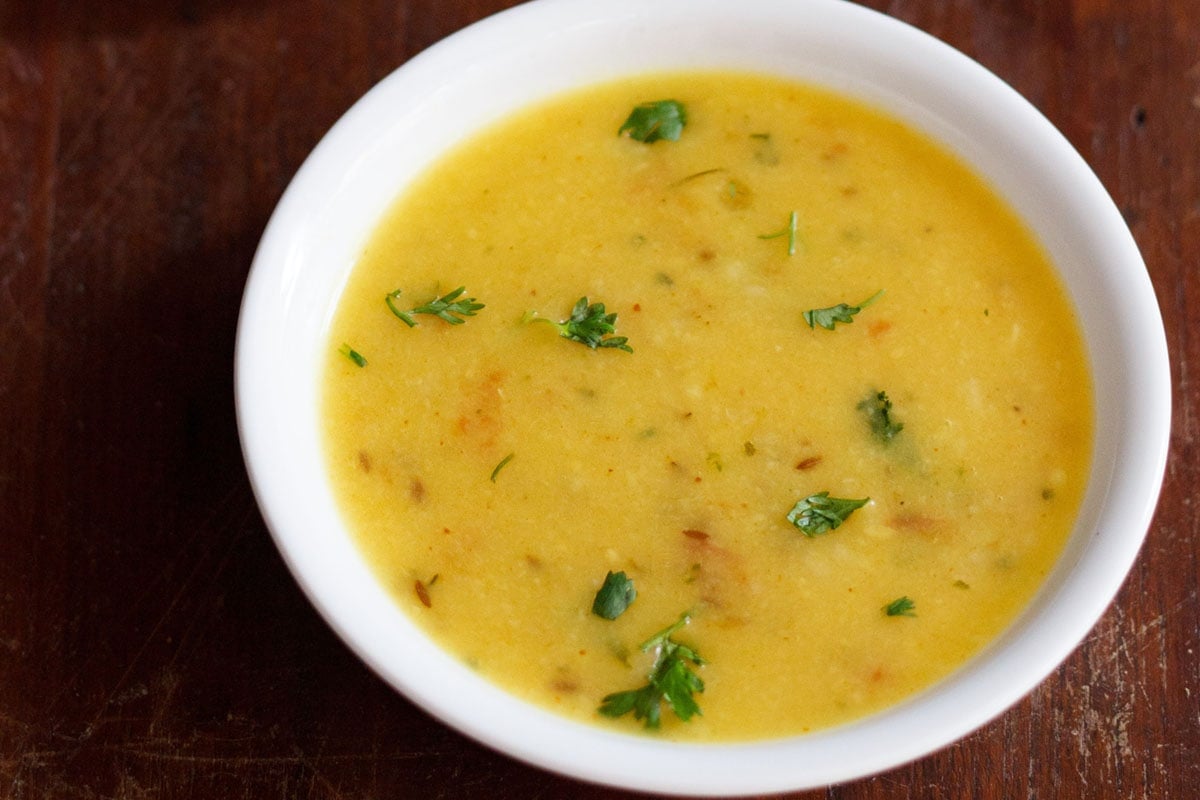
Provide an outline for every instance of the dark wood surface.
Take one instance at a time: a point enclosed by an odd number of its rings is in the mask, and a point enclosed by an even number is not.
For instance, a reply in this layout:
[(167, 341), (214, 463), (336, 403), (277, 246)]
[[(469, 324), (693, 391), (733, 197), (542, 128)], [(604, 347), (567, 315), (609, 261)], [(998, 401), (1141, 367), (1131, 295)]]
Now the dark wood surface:
[[(550, 775), (491, 752), (427, 717), (362, 666), (316, 616), (278, 557), (252, 499), (236, 438), (231, 375), (235, 325), (244, 278), (268, 214), (303, 158), (338, 116), (377, 80), (436, 40), (511, 3), (506, 0), (0, 0), (0, 798), (528, 798), (625, 796)], [(1144, 254), (1165, 318), (1175, 389), (1173, 446), (1159, 511), (1139, 560), (1112, 608), (1074, 655), (1027, 699), (959, 744), (886, 774), (798, 798), (1200, 798), (1200, 599), (1197, 594), (1198, 374), (1200, 362), (1200, 0), (873, 0), (867, 4), (927, 30), (989, 66), (1041, 109), (1082, 153), (1115, 198)]]

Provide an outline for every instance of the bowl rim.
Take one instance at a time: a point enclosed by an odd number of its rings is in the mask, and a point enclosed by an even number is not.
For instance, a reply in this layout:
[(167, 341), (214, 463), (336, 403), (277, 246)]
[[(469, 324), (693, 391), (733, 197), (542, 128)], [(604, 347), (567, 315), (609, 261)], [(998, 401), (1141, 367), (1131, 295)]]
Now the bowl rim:
[[(251, 485), (268, 528), (294, 577), (327, 622), (365, 663), (416, 704), (472, 738), (530, 764), (590, 782), (665, 794), (736, 795), (815, 788), (889, 770), (949, 745), (1002, 713), (1036, 687), (1075, 649), (1108, 607), (1133, 564), (1152, 519), (1165, 468), (1170, 429), (1170, 371), (1162, 322), (1154, 291), (1133, 238), (1103, 185), (1067, 140), (1029, 103), (988, 70), (931, 36), (892, 17), (840, 0), (655, 0), (533, 0), (470, 25), (415, 56), (365, 94), (326, 134), (289, 184), (264, 232), (248, 277), (239, 318), (234, 368), (238, 428)], [(534, 84), (541, 98), (586, 79), (597, 82), (639, 72), (739, 67), (792, 76), (861, 98), (930, 133), (979, 169), (1032, 226), (1059, 263), (1084, 326), (1098, 394), (1096, 460), (1080, 523), (1047, 584), (1013, 626), (965, 666), (912, 699), (860, 721), (800, 737), (735, 744), (685, 744), (600, 728), (563, 718), (507, 695), (443, 652), (410, 622), (375, 580), (339, 525), (327, 485), (322, 491), (316, 430), (317, 352), (356, 252), (380, 213), (421, 166), (421, 158), (397, 164), (387, 149), (402, 140), (418, 153), (437, 154), (504, 113), (536, 98), (518, 92), (517, 78)], [(681, 41), (661, 52), (633, 57), (630, 49), (667, 24)], [(464, 125), (428, 130), (468, 96), (480, 101)], [(631, 57), (600, 64), (599, 44)], [(1011, 176), (1000, 165), (1007, 158), (1023, 167)], [(1066, 212), (1065, 222), (1049, 224), (1043, 215)], [(555, 58), (570, 66), (546, 75)], [(803, 55), (788, 55), (798, 41), (808, 49)], [(1082, 242), (1089, 258), (1072, 256)], [(1036, 190), (1024, 185), (1044, 175)]]

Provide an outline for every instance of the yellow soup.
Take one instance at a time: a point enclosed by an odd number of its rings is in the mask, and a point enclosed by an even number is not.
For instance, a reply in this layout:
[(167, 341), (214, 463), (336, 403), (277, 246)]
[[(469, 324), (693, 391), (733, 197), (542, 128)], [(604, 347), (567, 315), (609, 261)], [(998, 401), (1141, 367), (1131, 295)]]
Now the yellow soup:
[[(1012, 622), (1053, 566), (1078, 511), (1091, 457), (1093, 419), (1090, 378), (1077, 321), (1045, 253), (1008, 207), (952, 154), (895, 119), (835, 94), (770, 78), (724, 73), (649, 76), (577, 91), (516, 115), (459, 145), (405, 192), (380, 225), (349, 280), (331, 327), (323, 409), (330, 477), (348, 525), (398, 603), (446, 649), (510, 692), (580, 720), (669, 738), (730, 741), (795, 734), (846, 722), (899, 702), (958, 668)], [(650, 107), (618, 135), (636, 105), (670, 98), (678, 102)]]

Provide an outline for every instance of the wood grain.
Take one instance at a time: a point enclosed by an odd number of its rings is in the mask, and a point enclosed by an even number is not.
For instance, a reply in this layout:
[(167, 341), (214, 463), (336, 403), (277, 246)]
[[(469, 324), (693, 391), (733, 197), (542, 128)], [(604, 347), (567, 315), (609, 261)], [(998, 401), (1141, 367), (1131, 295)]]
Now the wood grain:
[[(101, 3), (86, 0), (0, 1), (0, 798), (605, 798), (629, 795), (552, 776), (484, 749), (424, 715), (364, 668), (314, 614), (274, 550), (251, 496), (236, 437), (231, 381), (232, 346), (241, 291), (258, 238), (283, 188), (323, 133), (373, 83), (438, 39), (509, 4), (506, 0), (186, 0)], [(1111, 609), (1075, 654), (1035, 692), (1003, 716), (943, 752), (876, 777), (796, 798), (1188, 798), (1200, 796), (1200, 704), (1197, 488), (1200, 336), (1200, 0), (874, 0), (865, 4), (926, 30), (981, 61), (1039, 107), (1091, 164), (1129, 222), (1157, 290), (1172, 356), (1175, 401), (1172, 449), (1159, 510), (1139, 561)]]

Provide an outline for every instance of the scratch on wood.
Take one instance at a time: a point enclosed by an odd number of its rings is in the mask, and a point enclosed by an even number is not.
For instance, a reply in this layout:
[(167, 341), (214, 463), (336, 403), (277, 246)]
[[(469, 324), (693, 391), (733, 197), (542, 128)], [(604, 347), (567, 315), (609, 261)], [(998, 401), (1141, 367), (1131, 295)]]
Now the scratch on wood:
[(300, 759), (300, 764), (310, 772), (312, 779), (312, 785), (310, 788), (310, 795), (314, 794), (312, 790), (318, 784), (327, 789), (334, 797), (341, 798), (343, 797), (342, 793), (333, 785), (315, 763), (313, 759), (309, 758), (298, 746), (295, 751)]
[[(301, 753), (290, 755), (256, 756), (234, 755), (224, 756), (220, 755), (212, 756), (160, 751), (129, 745), (103, 748), (126, 755), (153, 761), (182, 763), (224, 768), (233, 768), (241, 766), (309, 766), (314, 763), (349, 763), (366, 762), (381, 759), (385, 761), (407, 761), (428, 758), (440, 758), (446, 755), (439, 751), (416, 752), (406, 751), (382, 755), (374, 752), (339, 754), (311, 757)], [(68, 755), (76, 753), (72, 751), (52, 751), (51, 755)]]

